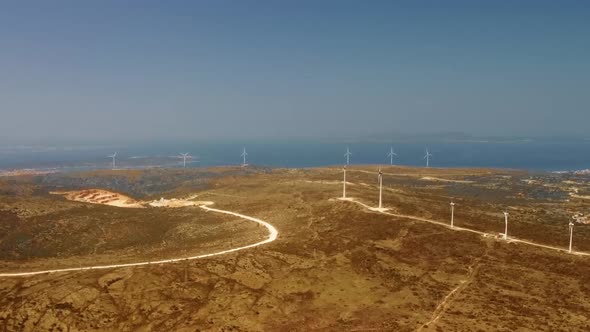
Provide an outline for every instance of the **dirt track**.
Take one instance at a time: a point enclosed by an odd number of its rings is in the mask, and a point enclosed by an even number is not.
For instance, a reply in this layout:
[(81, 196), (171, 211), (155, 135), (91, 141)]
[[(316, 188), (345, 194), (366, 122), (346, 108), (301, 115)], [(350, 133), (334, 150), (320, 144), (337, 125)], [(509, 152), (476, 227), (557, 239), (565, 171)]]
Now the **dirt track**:
[(134, 263), (92, 266), (73, 268), (44, 270), (28, 272), (6, 273), (0, 273), (0, 277), (20, 277), (63, 272), (70, 272), (94, 270), (99, 270), (117, 268), (164, 264), (180, 262), (211, 257), (234, 252), (259, 246), (277, 240), (278, 232), (274, 226), (262, 220), (234, 212), (212, 208), (202, 205), (201, 208), (207, 211), (209, 211), (231, 215), (255, 222), (260, 224), (267, 228), (269, 232), (269, 237), (265, 240), (253, 244), (230, 249), (212, 253), (195, 256), (185, 257), (180, 257), (154, 261), (146, 261)]
[[(492, 237), (495, 235), (488, 233), (461, 227), (454, 226), (452, 229), (449, 224), (437, 221), (419, 217), (412, 216), (410, 215), (398, 214), (387, 212), (387, 209), (382, 209), (371, 207), (353, 198), (339, 199), (337, 200), (348, 201), (353, 202), (362, 206), (366, 208), (371, 211), (378, 212), (387, 215), (395, 217), (414, 220), (434, 224), (458, 231), (462, 231), (469, 232), (481, 235), (485, 237)], [(514, 243), (520, 243), (524, 244), (557, 251), (562, 252), (568, 252), (568, 249), (536, 243), (531, 241), (523, 240), (511, 237), (506, 241)], [(574, 254), (584, 256), (590, 256), (590, 253), (580, 251), (572, 252)]]
[[(138, 175), (120, 187), (103, 184), (107, 189), (163, 204), (165, 208), (127, 209), (68, 202), (52, 197), (6, 197), (1, 201), (6, 234), (12, 234), (28, 225), (57, 225), (26, 230), (33, 234), (49, 234), (38, 239), (57, 239), (49, 259), (13, 259), (29, 267), (5, 264), (3, 271), (34, 271), (92, 265), (105, 265), (151, 261), (148, 266), (38, 275), (24, 278), (0, 278), (0, 330), (13, 331), (64, 330), (93, 331), (404, 331), (514, 331), (524, 328), (537, 331), (585, 331), (589, 329), (590, 296), (587, 257), (565, 254), (561, 247), (568, 243), (563, 221), (570, 211), (586, 206), (584, 201), (566, 202), (560, 193), (552, 202), (538, 195), (556, 190), (501, 176), (452, 170), (397, 170), (414, 176), (384, 177), (384, 212), (370, 207), (377, 197), (375, 178), (370, 172), (351, 172), (350, 195), (359, 199), (354, 205), (329, 199), (341, 195), (341, 170), (277, 170), (244, 176), (225, 176), (214, 179), (205, 192), (194, 186), (174, 185), (180, 190), (142, 194), (142, 189), (170, 178), (168, 172), (150, 180)], [(124, 242), (109, 252), (104, 249), (97, 254), (79, 248), (91, 243), (84, 234), (99, 226), (117, 235), (89, 234), (108, 241), (133, 237), (137, 226), (148, 229), (139, 242)], [(160, 197), (185, 197), (198, 191), (200, 200), (214, 194), (215, 206), (172, 209)], [(269, 239), (268, 229), (230, 212), (235, 211), (267, 221), (281, 231), (281, 239), (249, 251), (236, 249)], [(496, 236), (505, 224), (499, 212), (506, 207), (512, 212), (510, 234), (535, 243), (514, 246)], [(176, 264), (154, 264), (169, 257), (196, 256), (230, 249), (239, 251), (192, 261), (179, 260)], [(573, 249), (589, 252), (587, 231), (578, 226)], [(456, 228), (449, 228), (449, 200), (457, 201)], [(423, 176), (457, 180), (472, 180), (476, 183), (423, 181)], [(75, 189), (98, 186), (88, 181), (72, 187), (58, 187)], [(68, 241), (71, 235), (85, 236), (84, 241)], [(538, 243), (546, 244), (552, 250), (539, 250)], [(163, 238), (174, 245), (159, 247)], [(67, 229), (82, 224), (87, 226)]]

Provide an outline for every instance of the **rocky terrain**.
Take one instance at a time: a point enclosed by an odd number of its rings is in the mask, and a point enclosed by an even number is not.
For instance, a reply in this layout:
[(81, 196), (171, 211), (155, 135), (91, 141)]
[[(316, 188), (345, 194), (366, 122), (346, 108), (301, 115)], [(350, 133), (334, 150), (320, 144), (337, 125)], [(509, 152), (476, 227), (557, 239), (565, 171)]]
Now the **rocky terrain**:
[[(90, 187), (116, 191), (138, 201), (144, 198), (133, 192), (149, 193), (153, 199), (198, 195), (198, 199), (216, 202), (214, 206), (267, 220), (279, 230), (279, 239), (262, 247), (211, 258), (164, 265), (0, 279), (0, 330), (13, 331), (446, 331), (586, 331), (590, 329), (590, 258), (453, 230), (442, 226), (373, 212), (357, 204), (333, 199), (342, 195), (342, 171), (339, 167), (322, 169), (206, 171), (217, 174), (198, 183), (181, 176), (175, 183), (175, 171), (163, 176), (163, 182), (180, 184), (163, 190), (142, 189), (141, 176), (111, 173), (113, 184)], [(134, 259), (155, 253), (162, 256), (191, 251), (203, 252), (250, 242), (265, 235), (263, 230), (247, 221), (210, 214), (193, 207), (131, 209), (69, 201), (47, 194), (58, 186), (58, 179), (30, 178), (1, 184), (5, 193), (20, 193), (0, 196), (2, 262), (0, 271), (99, 261)], [(513, 171), (384, 167), (384, 205), (392, 212), (447, 222), (450, 217), (449, 201), (456, 202), (455, 225), (493, 234), (504, 231), (503, 211), (510, 211), (510, 236), (565, 248), (568, 242), (568, 223), (576, 213), (589, 214), (590, 202), (569, 196), (572, 185), (587, 191), (587, 177), (573, 174), (531, 174)], [(351, 167), (347, 175), (349, 196), (374, 207), (378, 197), (376, 167)], [(574, 251), (590, 251), (590, 227), (575, 223)], [(63, 189), (71, 190), (88, 181), (85, 174), (68, 174)], [(100, 227), (112, 236), (94, 238), (83, 234), (101, 234)], [(234, 230), (230, 239), (222, 235), (227, 229)], [(103, 252), (92, 253), (96, 244)]]

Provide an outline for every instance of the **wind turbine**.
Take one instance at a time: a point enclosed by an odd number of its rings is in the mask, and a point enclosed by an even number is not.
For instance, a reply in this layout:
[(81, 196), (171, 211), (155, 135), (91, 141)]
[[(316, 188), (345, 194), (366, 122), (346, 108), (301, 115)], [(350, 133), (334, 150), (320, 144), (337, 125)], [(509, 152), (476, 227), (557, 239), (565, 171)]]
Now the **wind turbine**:
[(242, 166), (246, 166), (247, 165), (246, 162), (246, 156), (249, 154), (246, 152), (246, 148), (244, 146), (243, 151), (241, 155), (242, 158), (243, 156), (243, 162)]
[(508, 214), (508, 212), (504, 212), (505, 220), (505, 231), (503, 236), (504, 240), (507, 240), (508, 221), (509, 212)]
[(112, 158), (112, 168), (114, 171), (116, 163), (115, 159), (116, 161), (117, 152), (116, 152), (112, 155), (110, 155), (106, 157)]
[(382, 181), (383, 175), (380, 167), (379, 170), (378, 176), (379, 186), (379, 209), (382, 209)]
[(188, 154), (190, 153), (180, 153), (180, 155), (183, 159), (183, 168), (186, 168), (186, 162), (187, 158), (193, 158)]
[(572, 247), (573, 233), (574, 223), (575, 222), (571, 221), (569, 223), (570, 236), (569, 247), (569, 253), (572, 253)]
[(387, 156), (390, 157), (390, 165), (393, 165), (393, 160), (394, 156), (398, 156), (397, 155), (394, 151), (393, 146), (392, 148), (391, 146), (390, 151)]
[(426, 167), (429, 167), (429, 160), (432, 155), (431, 152), (430, 154), (428, 148), (426, 148), (426, 153), (424, 157), (425, 160), (426, 158)]
[(352, 154), (347, 146), (346, 153), (344, 155), (346, 158), (346, 164), (349, 165), (350, 159), (350, 157)]
[(456, 204), (453, 202), (450, 203), (451, 209), (451, 228), (454, 228), (454, 208)]
[(344, 165), (343, 168), (343, 178), (344, 176), (343, 183), (343, 194), (342, 198), (345, 199), (346, 197), (346, 165)]

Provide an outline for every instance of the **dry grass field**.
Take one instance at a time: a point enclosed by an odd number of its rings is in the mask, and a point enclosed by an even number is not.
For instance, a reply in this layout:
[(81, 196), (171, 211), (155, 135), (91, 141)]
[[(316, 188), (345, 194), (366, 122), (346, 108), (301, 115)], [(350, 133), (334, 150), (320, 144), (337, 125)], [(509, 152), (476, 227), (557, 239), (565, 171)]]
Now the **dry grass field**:
[[(231, 168), (181, 171), (175, 170), (52, 174), (0, 179), (0, 273), (186, 256), (195, 253), (207, 253), (253, 243), (266, 236), (266, 229), (244, 219), (210, 213), (196, 207), (136, 209), (69, 201), (61, 196), (49, 195), (49, 191), (97, 188), (120, 192), (136, 200), (180, 197), (194, 193), (200, 201), (214, 201), (214, 207), (259, 218), (272, 224), (279, 230), (278, 240), (262, 246), (215, 257), (163, 265), (0, 278), (0, 331), (489, 331), (590, 331), (590, 257), (500, 240), (496, 235), (504, 230), (503, 210), (510, 213), (509, 236), (566, 249), (568, 242), (568, 223), (574, 213), (590, 213), (590, 200), (571, 195), (574, 186), (580, 196), (589, 191), (588, 178), (581, 176), (480, 169), (436, 169), (384, 167), (384, 204), (390, 212), (446, 222), (450, 221), (450, 200), (456, 202), (455, 225), (488, 233), (487, 237), (434, 224), (370, 211), (358, 204), (333, 199), (342, 195), (342, 169), (336, 168), (284, 169)], [(378, 197), (376, 166), (358, 166), (347, 170), (347, 195), (375, 207)], [(590, 252), (590, 225), (575, 224), (574, 250)]]

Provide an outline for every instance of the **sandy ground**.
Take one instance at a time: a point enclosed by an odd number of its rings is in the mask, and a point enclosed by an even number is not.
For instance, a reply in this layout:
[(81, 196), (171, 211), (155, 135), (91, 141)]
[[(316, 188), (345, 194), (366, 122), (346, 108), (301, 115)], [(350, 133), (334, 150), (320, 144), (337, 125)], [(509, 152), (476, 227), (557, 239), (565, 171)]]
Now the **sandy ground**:
[(64, 196), (67, 200), (95, 204), (99, 204), (127, 208), (145, 208), (142, 203), (122, 194), (111, 192), (106, 190), (96, 189), (86, 189), (88, 190), (57, 192), (51, 192), (51, 194), (60, 195)]
[(150, 205), (148, 206), (156, 207), (177, 208), (193, 206), (200, 206), (211, 205), (214, 203), (211, 201), (196, 201), (189, 199), (166, 199), (162, 198), (159, 200), (152, 201), (146, 204)]
[(432, 181), (448, 182), (457, 183), (461, 183), (465, 184), (474, 183), (474, 181), (464, 180), (458, 180), (446, 179), (434, 177), (426, 176), (428, 177), (422, 177), (421, 180)]
[(214, 204), (210, 201), (196, 201), (197, 196), (195, 195), (189, 196), (185, 198), (175, 198), (169, 199), (161, 198), (160, 200), (148, 201), (142, 201), (136, 200), (128, 196), (122, 194), (100, 189), (87, 189), (87, 190), (56, 192), (51, 192), (51, 194), (60, 195), (64, 196), (68, 200), (86, 203), (106, 205), (124, 208), (145, 208), (148, 206), (160, 208), (177, 208), (193, 206), (202, 206)]

